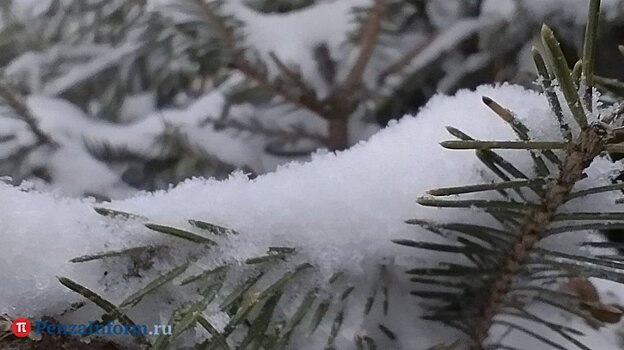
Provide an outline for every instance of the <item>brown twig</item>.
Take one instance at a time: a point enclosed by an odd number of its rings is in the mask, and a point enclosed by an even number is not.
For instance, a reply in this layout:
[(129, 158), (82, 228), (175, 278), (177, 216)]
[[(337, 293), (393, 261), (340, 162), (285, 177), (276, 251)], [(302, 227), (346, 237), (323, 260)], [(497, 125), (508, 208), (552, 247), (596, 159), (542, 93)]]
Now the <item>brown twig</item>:
[[(382, 71), (378, 78), (378, 85), (382, 85), (389, 77), (399, 73), (404, 69), (409, 66), (411, 75), (421, 72), (437, 62), (439, 57), (457, 48), (461, 43), (475, 36), (477, 31), (482, 25), (479, 21), (471, 20), (464, 20), (442, 31), (432, 35), (429, 39), (417, 44), (414, 48), (407, 52), (395, 62)], [(413, 67), (414, 61), (418, 60), (419, 56), (427, 58), (423, 62), (419, 62), (419, 67)]]
[(231, 67), (238, 70), (242, 73), (249, 79), (254, 81), (272, 93), (282, 98), (288, 102), (295, 104), (310, 110), (315, 113), (324, 118), (327, 114), (327, 109), (324, 103), (318, 100), (315, 94), (310, 93), (313, 89), (306, 87), (306, 93), (298, 95), (285, 87), (276, 80), (270, 79), (265, 70), (250, 62), (244, 55), (243, 50), (238, 47), (236, 43), (236, 37), (231, 29), (227, 26), (222, 17), (218, 16), (210, 6), (202, 0), (193, 0), (201, 10), (203, 14), (232, 52), (232, 58)]
[(52, 138), (39, 128), (37, 120), (31, 112), (29, 108), (4, 86), (0, 85), (0, 96), (9, 107), (14, 110), (17, 115), (25, 122), (36, 137), (39, 144), (44, 144), (54, 146), (56, 145)]
[(388, 76), (395, 74), (399, 72), (406, 66), (432, 42), (433, 42), (436, 37), (432, 36), (423, 41), (420, 41), (411, 49), (402, 55), (398, 60), (391, 64), (380, 73), (378, 79), (378, 83), (379, 85), (383, 84)]
[(273, 79), (269, 77), (263, 63), (254, 64), (245, 57), (244, 50), (238, 47), (234, 33), (221, 16), (217, 15), (212, 7), (202, 0), (193, 0), (221, 38), (232, 52), (232, 58), (230, 66), (244, 74), (247, 78), (255, 82), (273, 94), (280, 97), (286, 101), (307, 109), (328, 121), (329, 137), (327, 144), (331, 150), (339, 150), (348, 147), (348, 119), (357, 106), (356, 96), (363, 80), (363, 76), (377, 44), (383, 20), (386, 16), (390, 0), (376, 0), (374, 5), (361, 28), (359, 40), (359, 54), (344, 81), (336, 90), (323, 99), (318, 98), (314, 89), (308, 86), (303, 80), (298, 73), (294, 72), (281, 62), (275, 54), (270, 55), (284, 76), (295, 83), (302, 91), (297, 91), (289, 88), (283, 84), (284, 79)]
[(307, 93), (315, 93), (304, 81), (300, 74), (289, 67), (277, 56), (275, 52), (270, 52), (269, 55), (273, 61), (283, 74), (288, 78), (300, 88), (302, 92)]
[(270, 79), (264, 71), (259, 69), (245, 58), (241, 56), (232, 63), (232, 66), (244, 74), (248, 78), (254, 81), (265, 88), (272, 93), (282, 98), (287, 101), (305, 108), (315, 113), (326, 120), (329, 113), (327, 104), (317, 98), (315, 94), (294, 94), (292, 90), (274, 80)]
[(363, 25), (360, 32), (358, 47), (359, 47), (359, 54), (341, 86), (341, 90), (346, 94), (351, 94), (359, 87), (362, 82), (364, 73), (367, 66), (377, 45), (378, 40), (381, 29), (382, 23), (387, 13), (389, 4), (389, 0), (376, 0), (375, 3)]
[(272, 129), (265, 126), (258, 122), (251, 124), (246, 124), (235, 119), (217, 120), (207, 119), (202, 122), (203, 125), (212, 124), (217, 128), (230, 128), (242, 131), (248, 131), (257, 134), (262, 134), (269, 138), (273, 137), (278, 138), (285, 139), (292, 142), (301, 139), (307, 139), (315, 141), (321, 144), (325, 144), (327, 140), (321, 135), (309, 132), (302, 128), (294, 127), (291, 131), (279, 129)]
[(525, 223), (521, 228), (517, 241), (508, 252), (498, 276), (491, 283), (483, 305), (480, 310), (479, 318), (472, 332), (472, 341), (471, 350), (481, 350), (486, 339), (494, 318), (503, 304), (503, 300), (510, 291), (514, 279), (523, 263), (541, 238), (557, 211), (565, 202), (574, 185), (583, 178), (583, 172), (591, 163), (605, 148), (604, 130), (597, 126), (583, 129), (578, 138), (569, 148), (558, 178), (549, 185), (543, 197), (540, 205), (531, 211)]
[(326, 118), (329, 122), (328, 131), (328, 144), (331, 150), (341, 150), (346, 149), (349, 145), (349, 139), (348, 118), (358, 106), (359, 100), (358, 94), (362, 84), (364, 73), (376, 48), (381, 30), (382, 23), (387, 14), (389, 4), (389, 0), (376, 0), (361, 28), (359, 38), (359, 54), (345, 79), (336, 90), (329, 94), (324, 101), (329, 107), (329, 113)]
[(328, 47), (326, 42), (324, 42), (314, 47), (313, 51), (313, 55), (316, 62), (316, 67), (321, 76), (325, 82), (329, 86), (334, 86), (336, 75), (336, 64), (335, 60), (331, 57), (331, 53)]

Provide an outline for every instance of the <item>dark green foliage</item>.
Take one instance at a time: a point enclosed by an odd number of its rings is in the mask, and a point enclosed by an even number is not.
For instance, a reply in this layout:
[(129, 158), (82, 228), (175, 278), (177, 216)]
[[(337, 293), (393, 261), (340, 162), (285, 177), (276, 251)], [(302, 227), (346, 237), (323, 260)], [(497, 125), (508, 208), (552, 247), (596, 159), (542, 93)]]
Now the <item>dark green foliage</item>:
[[(292, 260), (297, 258), (297, 251), (290, 247), (267, 247), (267, 255), (247, 260), (245, 265), (228, 264), (190, 275), (186, 271), (199, 257), (192, 255), (187, 256), (188, 262), (164, 271), (126, 298), (117, 306), (84, 287), (65, 278), (61, 278), (62, 284), (92, 301), (105, 311), (101, 323), (113, 318), (124, 324), (134, 324), (127, 314), (145, 298), (165, 289), (183, 289), (198, 294), (196, 300), (183, 303), (171, 316), (170, 322), (173, 326), (173, 336), (162, 335), (154, 339), (138, 339), (150, 348), (157, 349), (175, 348), (175, 339), (189, 330), (200, 327), (210, 334), (210, 339), (201, 345), (210, 349), (255, 348), (260, 349), (288, 349), (294, 335), (313, 333), (322, 322), (331, 322), (332, 326), (327, 343), (330, 348), (338, 335), (347, 310), (350, 298), (355, 289), (343, 273), (336, 273), (327, 283), (331, 288), (306, 287), (303, 294), (297, 286), (302, 278), (309, 278), (316, 274), (315, 268), (308, 263), (294, 264)], [(192, 226), (210, 235), (206, 237), (190, 231), (163, 225), (145, 224), (148, 229), (189, 242), (208, 249), (237, 233), (230, 229), (199, 220), (189, 220)], [(91, 254), (72, 259), (73, 262), (86, 262), (98, 259), (113, 259), (124, 256), (133, 257), (139, 255), (144, 259), (157, 258), (149, 252), (166, 248), (148, 246)], [(204, 311), (215, 307), (229, 315), (229, 321), (221, 331), (217, 330), (209, 320), (210, 316)], [(136, 215), (98, 207), (98, 213), (116, 220), (145, 220)], [(383, 290), (385, 312), (387, 315), (387, 286), (374, 283), (371, 290)], [(370, 350), (375, 348), (375, 341), (369, 337), (362, 337), (359, 341)], [(391, 338), (397, 338), (392, 330), (384, 325), (379, 325), (381, 332)], [(293, 303), (298, 306), (290, 313), (284, 313), (282, 303)], [(367, 300), (366, 313), (370, 311), (375, 299), (373, 295)], [(151, 268), (150, 264), (142, 264), (139, 269)]]
[[(536, 323), (558, 334), (579, 349), (590, 349), (577, 339), (582, 335), (579, 331), (541, 318), (527, 311), (527, 306), (536, 304), (559, 305), (563, 299), (567, 302), (560, 309), (571, 315), (599, 322), (618, 322), (623, 313), (620, 309), (610, 309), (595, 299), (592, 304), (574, 291), (556, 289), (575, 276), (588, 285), (592, 284), (583, 278), (596, 277), (618, 282), (624, 281), (624, 265), (615, 257), (581, 251), (572, 253), (543, 248), (539, 244), (544, 238), (584, 230), (603, 230), (621, 228), (624, 212), (602, 213), (562, 213), (559, 208), (569, 200), (622, 189), (621, 183), (578, 191), (571, 190), (575, 183), (583, 178), (583, 170), (596, 157), (618, 147), (608, 135), (612, 127), (593, 119), (591, 107), (578, 96), (581, 85), (576, 83), (551, 29), (543, 26), (542, 37), (548, 54), (550, 71), (536, 49), (533, 54), (549, 103), (561, 127), (563, 139), (546, 142), (529, 140), (527, 131), (511, 123), (521, 141), (482, 141), (469, 138), (458, 130), (450, 129), (451, 133), (462, 140), (443, 142), (442, 146), (452, 149), (473, 149), (489, 168), (505, 182), (429, 190), (430, 197), (418, 199), (421, 205), (445, 208), (477, 208), (497, 221), (498, 225), (477, 225), (465, 223), (437, 224), (422, 220), (407, 221), (444, 237), (456, 237), (446, 245), (400, 239), (394, 242), (404, 246), (464, 256), (463, 263), (449, 263), (427, 268), (417, 267), (407, 272), (415, 284), (413, 295), (434, 301), (428, 305), (429, 314), (424, 318), (439, 321), (464, 332), (472, 338), (471, 349), (508, 349), (504, 344), (492, 344), (487, 334), (491, 326), (499, 325), (522, 332), (548, 346), (559, 349), (568, 349), (531, 329), (512, 322), (515, 317)], [(530, 151), (534, 161), (535, 173), (549, 177), (529, 179), (514, 168), (501, 168), (502, 158), (493, 149), (513, 149)], [(595, 46), (596, 19), (600, 1), (592, 0), (590, 7), (590, 18), (582, 63), (585, 85), (594, 82), (593, 61)], [(560, 103), (551, 84), (551, 76), (556, 77), (565, 100), (581, 130), (573, 135), (563, 119)], [(440, 199), (434, 197), (464, 195), (491, 190), (503, 199), (481, 200), (456, 198)], [(513, 113), (485, 97), (484, 102), (503, 119), (513, 121)], [(606, 248), (619, 247), (616, 243), (592, 243), (586, 241), (585, 245)], [(556, 149), (564, 150), (562, 161), (553, 156)], [(550, 155), (543, 153), (544, 159), (537, 159), (535, 150), (548, 151)], [(488, 158), (496, 157), (498, 163), (485, 160), (482, 152), (488, 152)], [(558, 169), (558, 173), (552, 174), (547, 169)], [(578, 224), (586, 220), (595, 222)], [(608, 116), (602, 120), (616, 119)]]

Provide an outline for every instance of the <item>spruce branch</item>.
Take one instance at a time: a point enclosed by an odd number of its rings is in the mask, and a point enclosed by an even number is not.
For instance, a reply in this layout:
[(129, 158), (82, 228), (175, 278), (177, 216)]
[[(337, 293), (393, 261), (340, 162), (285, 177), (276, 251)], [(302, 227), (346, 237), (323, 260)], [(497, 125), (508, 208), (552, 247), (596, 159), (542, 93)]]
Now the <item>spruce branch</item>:
[[(306, 84), (299, 74), (293, 71), (284, 64), (274, 52), (270, 56), (282, 74), (274, 79), (269, 76), (264, 63), (260, 62), (252, 63), (245, 55), (245, 51), (237, 46), (236, 37), (233, 31), (208, 3), (202, 0), (193, 0), (209, 23), (213, 26), (221, 39), (228, 47), (232, 53), (230, 66), (244, 74), (247, 78), (255, 82), (273, 94), (292, 104), (309, 110), (328, 122), (328, 147), (333, 150), (341, 150), (348, 147), (348, 119), (356, 108), (359, 101), (357, 96), (360, 91), (365, 71), (377, 45), (383, 21), (386, 17), (390, 0), (376, 0), (361, 28), (358, 45), (359, 52), (344, 81), (330, 94), (326, 98), (320, 99), (313, 88)], [(297, 89), (292, 89), (285, 81), (293, 82)]]
[(483, 191), (498, 190), (519, 188), (526, 187), (540, 187), (546, 184), (547, 179), (541, 178), (526, 180), (516, 180), (497, 183), (473, 185), (461, 186), (435, 189), (427, 191), (427, 194), (434, 196), (445, 196), (458, 194), (471, 193)]
[[(504, 170), (512, 176), (517, 178), (528, 179), (528, 176), (518, 169), (510, 162), (503, 157), (491, 150), (484, 149), (486, 150), (476, 150), (476, 157), (498, 176), (505, 181), (509, 181), (511, 179), (501, 171)], [(453, 127), (447, 126), (446, 129), (452, 135), (463, 141), (476, 141), (476, 140), (463, 132)]]
[(559, 124), (561, 130), (566, 141), (572, 141), (572, 136), (569, 125), (567, 123), (564, 118), (561, 105), (557, 96), (553, 88), (552, 81), (545, 62), (540, 52), (533, 46), (531, 52), (537, 71), (539, 81), (546, 96), (551, 109), (555, 115)]
[[(544, 238), (581, 231), (621, 229), (624, 225), (624, 212), (566, 212), (561, 208), (570, 200), (622, 189), (623, 185), (619, 183), (572, 191), (575, 185), (587, 176), (585, 171), (599, 155), (624, 150), (615, 122), (617, 111), (599, 120), (592, 115), (592, 124), (588, 122), (573, 78), (552, 31), (544, 26), (543, 35), (544, 43), (549, 53), (549, 65), (560, 84), (551, 85), (552, 78), (541, 55), (533, 49), (533, 55), (545, 94), (563, 133), (563, 140), (533, 141), (529, 138), (529, 129), (509, 110), (487, 97), (482, 100), (497, 115), (511, 125), (521, 141), (479, 141), (454, 128), (447, 127), (448, 131), (459, 140), (441, 142), (442, 146), (453, 149), (474, 149), (481, 161), (504, 181), (498, 183), (460, 186), (435, 189), (427, 194), (436, 196), (417, 199), (420, 205), (441, 208), (479, 210), (495, 218), (493, 226), (468, 223), (435, 223), (417, 219), (406, 222), (451, 240), (453, 244), (441, 244), (424, 241), (394, 240), (397, 244), (415, 249), (458, 254), (467, 259), (466, 263), (441, 263), (441, 267), (412, 269), (406, 272), (412, 281), (430, 286), (437, 290), (414, 290), (411, 294), (436, 301), (424, 319), (438, 321), (464, 332), (471, 337), (470, 348), (474, 350), (510, 348), (506, 345), (488, 338), (491, 327), (497, 325), (523, 333), (552, 348), (563, 349), (568, 348), (519, 323), (514, 319), (523, 319), (539, 325), (559, 335), (576, 348), (590, 349), (577, 338), (582, 334), (577, 330), (534, 315), (525, 308), (529, 305), (542, 304), (558, 308), (593, 324), (618, 322), (623, 314), (620, 308), (602, 303), (598, 300), (584, 300), (582, 295), (551, 290), (550, 285), (559, 285), (579, 276), (585, 278), (594, 277), (620, 283), (624, 281), (624, 264), (620, 258), (607, 255), (563, 252), (544, 248), (540, 244)], [(555, 149), (565, 151), (557, 175), (545, 177), (536, 169), (537, 176), (529, 177), (519, 172), (511, 177), (502, 172), (502, 164), (493, 149), (511, 149), (548, 152)], [(564, 122), (558, 95), (560, 91), (580, 127), (580, 132), (572, 139), (572, 132)], [(444, 198), (439, 197), (478, 193), (487, 191), (498, 192), (504, 199)], [(597, 249), (620, 248), (621, 244), (606, 242), (595, 243), (588, 240), (579, 244)], [(505, 193), (509, 188), (519, 193), (520, 200)], [(528, 197), (521, 194), (526, 190), (533, 190), (537, 196)]]
[(265, 126), (261, 122), (253, 120), (251, 122), (247, 123), (234, 119), (229, 118), (225, 120), (216, 120), (208, 119), (204, 121), (204, 124), (214, 124), (215, 129), (228, 128), (240, 131), (246, 131), (256, 135), (263, 135), (268, 138), (277, 138), (289, 142), (293, 142), (304, 139), (313, 141), (323, 145), (327, 144), (327, 139), (322, 135), (306, 130), (302, 127), (294, 127), (290, 130), (286, 129), (272, 128)]
[(593, 108), (592, 103), (594, 80), (594, 74), (597, 36), (600, 14), (600, 0), (591, 0), (589, 6), (589, 14), (586, 28), (583, 48), (582, 71), (585, 84), (584, 85), (584, 97), (586, 108), (591, 112)]
[(436, 36), (432, 36), (425, 40), (417, 42), (411, 49), (404, 53), (401, 57), (391, 64), (380, 73), (377, 79), (378, 85), (382, 85), (388, 77), (394, 74), (398, 73), (414, 59), (418, 55), (433, 42), (436, 38)]
[(440, 142), (441, 146), (448, 149), (470, 149), (481, 150), (504, 149), (531, 150), (550, 150), (565, 149), (568, 145), (568, 143), (559, 141), (489, 141), (467, 140), (449, 140)]
[[(255, 82), (277, 96), (281, 97), (286, 101), (305, 108), (323, 117), (328, 114), (325, 104), (320, 101), (313, 92), (312, 88), (307, 87), (301, 90), (306, 93), (298, 95), (286, 86), (270, 78), (265, 69), (261, 68), (262, 64), (254, 64), (245, 57), (245, 51), (237, 45), (238, 40), (235, 34), (222, 17), (218, 15), (211, 5), (202, 0), (193, 0), (207, 21), (215, 30), (220, 38), (230, 50), (232, 55), (230, 65), (233, 68), (238, 70), (242, 73), (249, 79)], [(303, 84), (303, 80), (299, 80), (297, 84)]]
[[(265, 71), (259, 68), (242, 55), (235, 58), (231, 64), (233, 68), (238, 70), (243, 73), (246, 77), (260, 85), (273, 94), (280, 97), (288, 102), (307, 109), (313, 112), (322, 118), (327, 119), (330, 114), (330, 110), (327, 104), (317, 98), (316, 94), (309, 93), (307, 94), (298, 94), (287, 86), (278, 82), (280, 80), (274, 80), (269, 77)], [(304, 91), (310, 92), (315, 90), (309, 88)]]
[(212, 5), (207, 3), (203, 0), (192, 0), (197, 6), (200, 10), (202, 14), (209, 22), (218, 35), (224, 42), (232, 51), (234, 55), (237, 55), (239, 50), (236, 45), (237, 40), (236, 36), (230, 27), (226, 23), (221, 16), (219, 16), (211, 6)]
[(15, 112), (28, 126), (37, 139), (40, 145), (48, 145), (56, 148), (56, 142), (40, 128), (37, 120), (28, 107), (4, 85), (0, 84), (0, 96), (8, 106), (14, 110)]
[[(529, 134), (529, 130), (516, 116), (513, 112), (506, 108), (505, 108), (485, 95), (482, 99), (485, 104), (500, 117), (509, 124), (521, 140), (526, 141), (531, 141)], [(530, 151), (531, 156), (535, 164), (536, 169), (543, 176), (549, 175), (549, 171), (540, 155), (533, 151)], [(543, 156), (555, 164), (560, 164), (560, 161), (556, 155), (550, 150), (542, 150)]]
[(276, 53), (272, 51), (269, 54), (271, 58), (286, 78), (287, 77), (290, 81), (296, 84), (303, 94), (315, 95), (315, 91), (310, 88), (304, 81), (302, 75), (290, 68), (278, 57)]
[(359, 54), (341, 86), (340, 89), (343, 94), (348, 95), (352, 95), (362, 82), (364, 73), (367, 66), (377, 45), (378, 40), (381, 29), (382, 23), (387, 14), (389, 4), (390, 0), (376, 0), (374, 5), (361, 28), (358, 46), (359, 48)]
[[(121, 324), (131, 329), (138, 329), (136, 324), (128, 317), (124, 311), (109, 301), (103, 298), (96, 293), (87, 288), (66, 277), (57, 277), (60, 283), (67, 288), (89, 300), (106, 312), (106, 313), (102, 318), (104, 321), (109, 320), (116, 320)], [(143, 334), (136, 332), (133, 335), (138, 343), (145, 345), (150, 344)]]
[(557, 211), (565, 202), (575, 184), (583, 178), (583, 172), (604, 149), (605, 143), (604, 134), (593, 128), (587, 128), (582, 130), (576, 141), (569, 147), (559, 175), (556, 181), (549, 184), (540, 205), (531, 211), (521, 229), (517, 241), (509, 251), (502, 267), (497, 276), (491, 283), (484, 303), (480, 310), (479, 320), (472, 332), (473, 342), (472, 349), (477, 350), (483, 349), (483, 345), (493, 321), (494, 317), (500, 309), (503, 298), (509, 293), (513, 280), (529, 254), (547, 229)]
[[(165, 289), (185, 289), (191, 293), (198, 293), (197, 297), (180, 304), (171, 315), (169, 323), (173, 326), (173, 335), (169, 337), (159, 336), (146, 348), (159, 349), (175, 348), (174, 339), (198, 326), (204, 328), (212, 337), (200, 344), (207, 348), (245, 348), (257, 346), (269, 349), (285, 349), (292, 346), (293, 334), (304, 332), (311, 324), (314, 329), (323, 322), (333, 322), (327, 344), (333, 344), (335, 339), (339, 336), (344, 318), (350, 312), (347, 306), (353, 306), (349, 298), (357, 288), (363, 287), (374, 290), (384, 290), (384, 315), (387, 315), (388, 289), (381, 268), (380, 277), (371, 284), (367, 282), (362, 286), (358, 281), (339, 272), (335, 274), (322, 287), (314, 286), (303, 287), (300, 281), (306, 275), (317, 274), (318, 270), (304, 259), (296, 248), (281, 246), (269, 246), (266, 255), (247, 259), (244, 264), (228, 261), (198, 273), (188, 274), (187, 268), (194, 265), (210, 247), (224, 242), (228, 235), (238, 234), (230, 229), (204, 221), (188, 220), (193, 227), (211, 235), (214, 241), (207, 242), (205, 236), (170, 226), (146, 224), (147, 228), (165, 235), (185, 239), (202, 249), (202, 254), (189, 254), (185, 263), (168, 268), (128, 296), (117, 306), (74, 282), (63, 279), (59, 280), (64, 286), (93, 301), (107, 312), (105, 318), (117, 318), (121, 323), (132, 324), (125, 314), (143, 300)], [(128, 255), (145, 252), (146, 246), (118, 251), (102, 252), (95, 255), (76, 258), (71, 261), (82, 262), (105, 258), (113, 259)], [(230, 317), (222, 330), (217, 330), (204, 315), (219, 309)], [(134, 220), (138, 215), (98, 209), (99, 213), (113, 220)], [(398, 336), (389, 328), (381, 324), (383, 334), (392, 339)], [(290, 311), (283, 306), (296, 302), (298, 307)], [(308, 315), (312, 322), (302, 322)], [(373, 303), (367, 300), (366, 303), (370, 309)], [(219, 292), (226, 287), (228, 292)], [(371, 337), (367, 342), (374, 342)]]
[(578, 90), (581, 86), (582, 72), (583, 67), (583, 63), (582, 59), (579, 59), (574, 65), (571, 74), (572, 80), (577, 88)]
[(554, 32), (547, 25), (543, 25), (541, 32), (542, 40), (552, 64), (552, 68), (574, 118), (578, 125), (582, 128), (587, 128), (588, 126), (587, 118), (584, 111), (576, 88), (571, 77), (571, 72), (568, 66), (559, 42), (555, 37)]
[(382, 87), (389, 77), (395, 76), (405, 68), (409, 68), (415, 61), (419, 61), (414, 70), (411, 74), (422, 72), (431, 66), (436, 64), (439, 58), (456, 48), (474, 36), (482, 25), (481, 21), (467, 20), (459, 22), (452, 26), (436, 33), (430, 34), (431, 36), (423, 41), (416, 43), (414, 47), (406, 52), (398, 59), (382, 70), (377, 79), (377, 84)]

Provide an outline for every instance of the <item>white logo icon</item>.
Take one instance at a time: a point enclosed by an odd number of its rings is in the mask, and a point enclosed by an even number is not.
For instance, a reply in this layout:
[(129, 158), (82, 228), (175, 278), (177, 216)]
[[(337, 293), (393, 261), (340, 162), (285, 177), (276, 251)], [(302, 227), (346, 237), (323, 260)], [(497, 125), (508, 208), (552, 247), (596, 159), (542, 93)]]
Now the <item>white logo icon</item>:
[(17, 322), (15, 323), (17, 327), (17, 332), (23, 333), (22, 332), (26, 333), (24, 332), (28, 331), (26, 329), (26, 322)]

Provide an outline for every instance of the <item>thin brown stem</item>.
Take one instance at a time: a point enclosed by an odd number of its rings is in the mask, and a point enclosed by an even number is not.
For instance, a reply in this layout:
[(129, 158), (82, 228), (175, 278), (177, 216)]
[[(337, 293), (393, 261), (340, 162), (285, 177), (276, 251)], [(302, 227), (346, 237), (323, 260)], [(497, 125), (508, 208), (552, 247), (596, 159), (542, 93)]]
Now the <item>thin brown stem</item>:
[(375, 4), (371, 10), (361, 29), (358, 46), (359, 48), (359, 54), (341, 86), (341, 90), (346, 94), (350, 95), (358, 88), (362, 82), (364, 73), (368, 64), (377, 45), (378, 40), (383, 20), (386, 16), (389, 4), (389, 0), (376, 0)]
[(28, 126), (33, 133), (37, 138), (39, 144), (56, 145), (52, 138), (43, 131), (40, 128), (37, 120), (26, 105), (22, 102), (8, 89), (4, 86), (0, 85), (0, 96), (8, 106), (12, 108), (15, 112)]
[[(360, 89), (365, 71), (377, 45), (383, 20), (387, 13), (390, 0), (376, 0), (361, 28), (358, 45), (359, 53), (342, 84), (332, 93), (322, 100), (318, 98), (315, 90), (304, 82), (300, 75), (289, 68), (272, 52), (271, 57), (281, 72), (282, 77), (272, 79), (267, 73), (264, 64), (251, 62), (245, 56), (244, 50), (238, 47), (235, 33), (215, 11), (209, 4), (202, 0), (193, 0), (207, 20), (232, 52), (232, 58), (230, 66), (244, 74), (248, 79), (255, 82), (273, 94), (288, 102), (309, 110), (328, 121), (328, 147), (332, 150), (340, 150), (348, 147), (348, 119), (357, 106), (358, 102), (356, 96)], [(290, 81), (300, 89), (293, 89), (283, 82)]]
[(414, 47), (401, 56), (398, 60), (391, 64), (380, 73), (378, 79), (378, 84), (380, 85), (384, 83), (387, 77), (399, 72), (406, 66), (419, 54), (435, 40), (436, 36), (432, 36), (424, 41), (419, 41)]
[(284, 75), (291, 81), (296, 84), (303, 93), (308, 94), (314, 94), (314, 90), (309, 87), (305, 82), (300, 74), (296, 71), (287, 66), (274, 52), (270, 52), (269, 54), (271, 58), (282, 73)]
[(313, 90), (308, 87), (300, 94), (295, 93), (276, 80), (269, 78), (265, 70), (258, 65), (252, 63), (244, 56), (244, 51), (238, 47), (236, 36), (230, 27), (228, 27), (223, 18), (217, 14), (211, 6), (202, 0), (193, 0), (200, 9), (203, 15), (218, 34), (221, 39), (232, 52), (232, 58), (231, 67), (238, 70), (242, 73), (249, 79), (257, 83), (275, 95), (279, 96), (286, 101), (300, 106), (309, 110), (317, 114), (322, 118), (327, 119), (328, 111), (325, 103), (319, 101)]
[(582, 179), (584, 171), (599, 154), (605, 149), (605, 139), (603, 133), (595, 128), (587, 128), (581, 132), (576, 142), (570, 144), (558, 178), (550, 184), (545, 192), (540, 205), (531, 211), (526, 221), (520, 229), (520, 233), (516, 242), (508, 252), (501, 269), (497, 276), (491, 283), (483, 304), (480, 310), (480, 316), (472, 332), (472, 341), (471, 350), (482, 350), (495, 316), (499, 311), (503, 304), (504, 299), (510, 291), (514, 279), (523, 263), (552, 221), (557, 211), (565, 202), (575, 184)]
[(323, 145), (327, 143), (326, 138), (321, 135), (307, 131), (303, 128), (292, 128), (291, 130), (277, 129), (272, 129), (263, 125), (258, 122), (246, 124), (235, 119), (219, 120), (213, 120), (207, 119), (201, 124), (212, 124), (218, 128), (230, 128), (241, 131), (246, 131), (265, 136), (269, 138), (278, 138), (290, 142), (294, 142), (303, 139), (311, 140)]
[(283, 84), (279, 83), (275, 80), (270, 79), (265, 72), (259, 69), (246, 59), (241, 56), (231, 65), (244, 74), (248, 78), (257, 83), (272, 93), (282, 98), (286, 101), (307, 109), (317, 114), (323, 119), (327, 119), (329, 114), (327, 103), (319, 100), (311, 89), (312, 93), (293, 94), (293, 91)]

